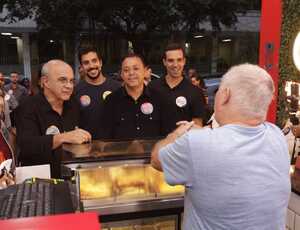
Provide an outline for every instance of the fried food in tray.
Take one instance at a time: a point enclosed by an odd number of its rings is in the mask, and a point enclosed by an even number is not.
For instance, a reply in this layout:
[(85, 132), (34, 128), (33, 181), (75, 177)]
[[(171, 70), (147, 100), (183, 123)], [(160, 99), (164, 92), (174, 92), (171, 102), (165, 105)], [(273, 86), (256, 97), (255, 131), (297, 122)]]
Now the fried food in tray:
[(156, 230), (156, 228), (152, 225), (135, 225), (134, 228), (136, 230)]
[(136, 230), (132, 227), (134, 226), (127, 226), (123, 227), (111, 227), (110, 230)]
[(97, 169), (81, 170), (80, 171), (80, 191), (81, 199), (96, 199), (113, 198), (113, 185), (110, 176), (108, 168), (95, 168)]
[(145, 168), (145, 169), (147, 176), (152, 188), (150, 189), (154, 190), (157, 195), (157, 196), (172, 195), (180, 195), (184, 193), (184, 186), (179, 185), (173, 186), (168, 185), (166, 182), (165, 182), (163, 173), (153, 168), (152, 166), (148, 165)]
[(116, 194), (117, 198), (121, 199), (142, 198), (152, 197), (155, 195), (150, 190), (149, 182), (145, 175), (145, 167), (142, 165), (128, 165), (130, 166), (114, 167), (110, 167), (110, 173), (114, 186), (114, 190)]
[(176, 229), (176, 224), (174, 220), (171, 220), (167, 221), (161, 221), (155, 224), (154, 227), (155, 225), (155, 230), (172, 230)]

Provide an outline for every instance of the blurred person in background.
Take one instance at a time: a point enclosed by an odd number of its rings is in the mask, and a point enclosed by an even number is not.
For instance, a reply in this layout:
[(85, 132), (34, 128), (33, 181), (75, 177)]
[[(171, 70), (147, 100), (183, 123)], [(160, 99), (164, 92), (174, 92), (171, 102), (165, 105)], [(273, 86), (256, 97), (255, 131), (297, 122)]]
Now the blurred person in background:
[(34, 94), (31, 86), (31, 81), (27, 78), (23, 78), (20, 83), (20, 84), (26, 88), (28, 93), (28, 95), (32, 96)]
[(191, 79), (196, 73), (197, 75), (197, 70), (194, 68), (190, 68), (188, 71), (188, 78)]
[(18, 102), (26, 96), (28, 95), (28, 90), (18, 82), (19, 80), (19, 74), (16, 72), (11, 72), (10, 77), (11, 82), (8, 84), (4, 86), (4, 87), (6, 91), (9, 95), (14, 95), (14, 96)]

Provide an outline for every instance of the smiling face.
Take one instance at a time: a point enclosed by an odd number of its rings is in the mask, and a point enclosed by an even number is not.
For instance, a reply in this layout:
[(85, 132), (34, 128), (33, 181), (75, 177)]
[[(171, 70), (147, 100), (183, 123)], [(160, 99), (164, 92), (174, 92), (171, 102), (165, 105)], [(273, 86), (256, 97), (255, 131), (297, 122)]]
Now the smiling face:
[(96, 80), (100, 77), (102, 65), (102, 61), (99, 58), (96, 52), (89, 52), (87, 53), (82, 55), (81, 58), (81, 67), (82, 71), (85, 75), (87, 77), (91, 80), (95, 81)]
[(124, 59), (122, 63), (121, 76), (126, 86), (131, 88), (135, 87), (139, 87), (143, 85), (146, 72), (146, 69), (144, 65), (142, 60), (138, 57), (134, 56), (135, 57), (128, 57)]
[(176, 78), (181, 77), (183, 77), (183, 71), (186, 61), (183, 51), (180, 49), (175, 49), (177, 50), (172, 50), (166, 51), (165, 56), (164, 60), (163, 58), (163, 63), (166, 68), (167, 74), (168, 76)]

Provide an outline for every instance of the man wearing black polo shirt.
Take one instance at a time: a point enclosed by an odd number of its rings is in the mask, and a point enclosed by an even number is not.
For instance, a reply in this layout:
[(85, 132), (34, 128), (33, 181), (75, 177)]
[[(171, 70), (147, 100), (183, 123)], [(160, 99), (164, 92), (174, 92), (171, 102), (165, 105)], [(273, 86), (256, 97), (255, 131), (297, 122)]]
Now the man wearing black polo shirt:
[(102, 71), (102, 60), (100, 56), (98, 56), (96, 49), (89, 47), (79, 50), (79, 59), (81, 66), (82, 73), (85, 75), (84, 80), (79, 82), (75, 89), (75, 93), (76, 97), (80, 104), (80, 127), (90, 132), (93, 139), (97, 139), (103, 136), (101, 132), (100, 132), (102, 124), (100, 118), (103, 112), (103, 107), (104, 101), (109, 94), (119, 88), (121, 85), (120, 83), (108, 78), (104, 77)]
[(144, 79), (147, 71), (143, 59), (139, 56), (135, 54), (129, 54), (123, 59), (121, 69), (121, 76), (124, 82), (124, 86), (116, 91), (109, 95), (105, 103), (105, 113), (103, 119), (105, 126), (105, 138), (112, 139), (138, 139), (153, 138), (161, 136), (160, 123), (160, 107), (158, 98), (144, 85)]
[(87, 132), (81, 129), (77, 128), (79, 121), (79, 106), (76, 101), (71, 98), (74, 85), (74, 77), (72, 68), (66, 63), (60, 60), (52, 60), (43, 65), (42, 71), (42, 79), (43, 91), (35, 96), (29, 97), (24, 99), (17, 109), (17, 141), (20, 151), (20, 161), (22, 165), (51, 164), (51, 177), (60, 177), (60, 164), (61, 150), (60, 146), (64, 143), (80, 144), (91, 140), (91, 135)]
[(202, 126), (202, 120), (205, 114), (205, 107), (202, 95), (198, 88), (192, 85), (188, 79), (184, 78), (183, 74), (183, 70), (186, 62), (184, 49), (178, 44), (174, 43), (168, 45), (165, 50), (163, 59), (163, 63), (166, 68), (167, 75), (163, 78), (150, 82), (149, 87), (159, 95), (162, 101), (162, 129), (163, 135), (166, 135), (176, 128), (176, 123), (180, 121), (194, 121), (196, 125)]

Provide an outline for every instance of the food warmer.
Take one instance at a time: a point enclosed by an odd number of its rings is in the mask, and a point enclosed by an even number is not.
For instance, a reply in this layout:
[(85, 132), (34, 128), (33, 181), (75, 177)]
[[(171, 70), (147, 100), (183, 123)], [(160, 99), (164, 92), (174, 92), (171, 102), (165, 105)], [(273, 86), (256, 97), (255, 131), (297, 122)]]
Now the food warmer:
[(63, 145), (64, 152), (62, 158), (63, 164), (75, 172), (75, 178), (80, 207), (85, 211), (97, 211), (100, 215), (100, 219), (103, 229), (111, 230), (132, 229), (175, 230), (180, 228), (183, 209), (183, 202), (184, 186), (170, 186), (164, 180), (163, 174), (150, 166), (150, 153), (153, 146), (157, 140), (135, 140), (133, 141), (105, 142), (101, 141), (94, 141), (90, 144), (76, 145)]

